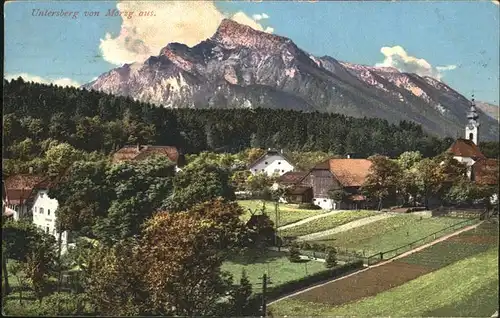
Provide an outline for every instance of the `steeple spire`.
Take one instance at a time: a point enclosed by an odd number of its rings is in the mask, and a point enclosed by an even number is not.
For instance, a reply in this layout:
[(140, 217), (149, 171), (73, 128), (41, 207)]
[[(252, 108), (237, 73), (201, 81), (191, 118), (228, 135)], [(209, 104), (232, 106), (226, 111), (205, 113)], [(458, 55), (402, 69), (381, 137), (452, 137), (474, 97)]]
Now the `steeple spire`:
[(477, 121), (478, 117), (477, 111), (475, 106), (475, 102), (474, 95), (472, 95), (471, 104), (469, 112), (468, 111), (467, 117), (470, 123), (473, 121)]
[(465, 130), (466, 136), (465, 138), (470, 140), (473, 141), (477, 146), (478, 144), (478, 129), (479, 125), (478, 118), (479, 117), (476, 109), (475, 104), (474, 93), (472, 96), (470, 108), (467, 114), (467, 116), (468, 122)]

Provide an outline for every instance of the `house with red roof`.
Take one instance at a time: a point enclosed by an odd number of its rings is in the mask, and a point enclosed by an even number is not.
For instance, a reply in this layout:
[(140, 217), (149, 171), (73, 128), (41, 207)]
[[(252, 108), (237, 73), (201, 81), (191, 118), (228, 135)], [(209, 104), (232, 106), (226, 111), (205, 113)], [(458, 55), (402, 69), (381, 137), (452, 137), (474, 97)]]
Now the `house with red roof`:
[[(318, 164), (309, 171), (297, 184), (301, 187), (309, 187), (312, 191), (312, 203), (319, 206), (323, 209), (329, 210), (342, 209), (352, 209), (361, 207), (367, 199), (360, 193), (360, 189), (367, 177), (371, 166), (371, 161), (366, 159), (355, 159), (347, 158), (345, 159), (329, 159)], [(330, 198), (330, 190), (342, 190), (348, 194), (347, 199), (343, 202), (336, 202)]]
[(127, 145), (123, 147), (117, 151), (112, 155), (112, 163), (118, 163), (128, 161), (137, 161), (144, 160), (152, 156), (157, 155), (164, 156), (176, 163), (176, 170), (183, 166), (185, 162), (184, 156), (176, 147), (172, 146), (163, 146), (143, 145), (137, 144), (139, 145)]

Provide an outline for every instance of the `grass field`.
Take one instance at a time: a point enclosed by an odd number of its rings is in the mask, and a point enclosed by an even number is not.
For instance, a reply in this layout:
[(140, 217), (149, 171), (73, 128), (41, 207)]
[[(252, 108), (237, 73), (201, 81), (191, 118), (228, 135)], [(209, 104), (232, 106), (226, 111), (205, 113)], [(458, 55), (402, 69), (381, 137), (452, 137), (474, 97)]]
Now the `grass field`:
[(311, 274), (326, 270), (324, 263), (312, 261), (305, 263), (293, 263), (288, 260), (286, 253), (270, 251), (267, 251), (265, 255), (261, 256), (244, 255), (232, 257), (230, 261), (225, 262), (222, 267), (222, 270), (230, 272), (233, 276), (234, 282), (238, 284), (241, 277), (242, 270), (244, 268), (254, 291), (257, 292), (261, 291), (262, 285), (259, 284), (262, 282), (261, 276), (265, 273), (270, 277), (273, 287), (289, 281), (307, 276)]
[[(366, 256), (383, 251), (391, 250), (418, 240), (426, 236), (445, 228), (463, 221), (455, 218), (449, 218), (441, 217), (437, 218), (425, 217), (404, 214), (381, 220), (362, 226), (347, 231), (334, 234), (312, 242), (342, 248), (346, 248), (360, 252), (364, 252)], [(452, 232), (453, 230), (439, 235), (436, 238)]]
[[(308, 210), (298, 209), (297, 205), (289, 204), (284, 204), (280, 203), (279, 206), (279, 219), (278, 226), (282, 226), (299, 221), (305, 218), (321, 214), (327, 212), (324, 210)], [(240, 206), (244, 209), (245, 213), (242, 215), (242, 219), (246, 221), (250, 219), (251, 215), (249, 208), (253, 211), (258, 210), (260, 214), (262, 207), (262, 201), (258, 200), (239, 200), (238, 202)], [(268, 215), (272, 221), (276, 224), (276, 215), (275, 211), (274, 202), (267, 201), (265, 210)]]
[(313, 302), (297, 298), (283, 300), (270, 306), (274, 315), (315, 316), (420, 316), (428, 317), (433, 316), (441, 316), (456, 317), (460, 316), (475, 317), (489, 317), (497, 310), (498, 302), (498, 255), (495, 247), (486, 252), (460, 261), (434, 272), (427, 274), (400, 286), (374, 296), (366, 298), (356, 302), (336, 307), (329, 306), (322, 303)]
[(477, 228), (460, 234), (413, 254), (384, 265), (375, 267), (342, 280), (336, 281), (271, 305), (274, 315), (347, 316), (447, 316), (490, 317), (498, 308), (498, 224), (485, 222)]
[(280, 230), (279, 236), (283, 237), (292, 236), (300, 236), (322, 231), (331, 229), (350, 222), (360, 219), (376, 215), (379, 213), (368, 211), (346, 211), (337, 213), (302, 224), (291, 228)]

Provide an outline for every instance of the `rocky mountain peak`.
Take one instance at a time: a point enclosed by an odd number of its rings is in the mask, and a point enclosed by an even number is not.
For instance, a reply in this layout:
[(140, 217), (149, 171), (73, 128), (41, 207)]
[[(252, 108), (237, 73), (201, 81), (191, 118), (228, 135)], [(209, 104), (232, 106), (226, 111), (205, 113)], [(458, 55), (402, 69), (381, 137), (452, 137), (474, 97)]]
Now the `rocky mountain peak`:
[[(212, 37), (192, 47), (179, 43), (168, 43), (156, 57), (151, 57), (144, 63), (127, 64), (104, 74), (84, 87), (112, 94), (125, 96), (166, 107), (215, 108), (251, 108), (262, 107), (340, 113), (348, 116), (384, 118), (396, 124), (399, 120), (411, 120), (421, 124), (429, 131), (442, 136), (454, 136), (462, 131), (466, 121), (466, 113), (471, 103), (467, 99), (447, 85), (435, 79), (402, 72), (390, 67), (377, 67), (346, 62), (328, 56), (316, 57), (300, 49), (288, 38), (260, 31), (225, 18)], [(482, 116), (483, 132), (484, 139), (498, 138), (498, 122), (491, 116)]]
[(231, 49), (239, 46), (248, 47), (253, 49), (270, 51), (268, 50), (276, 50), (287, 43), (291, 43), (290, 39), (283, 37), (256, 30), (248, 26), (240, 24), (230, 19), (224, 19), (219, 26), (215, 34), (212, 36), (211, 40), (216, 42), (222, 45), (226, 48)]

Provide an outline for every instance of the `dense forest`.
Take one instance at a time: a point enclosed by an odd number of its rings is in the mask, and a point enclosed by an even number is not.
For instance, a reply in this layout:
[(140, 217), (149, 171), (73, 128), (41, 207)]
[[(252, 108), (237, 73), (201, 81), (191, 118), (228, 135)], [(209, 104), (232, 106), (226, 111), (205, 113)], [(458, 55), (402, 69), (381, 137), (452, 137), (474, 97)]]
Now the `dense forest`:
[(425, 133), (419, 125), (404, 120), (398, 125), (390, 124), (385, 120), (369, 118), (358, 119), (336, 114), (263, 109), (235, 109), (227, 110), (205, 109), (166, 109), (124, 98), (92, 91), (26, 82), (20, 78), (9, 82), (4, 79), (4, 137), (3, 158), (19, 158), (21, 153), (29, 157), (35, 157), (43, 152), (42, 140), (55, 140), (68, 143), (78, 149), (88, 152), (97, 151), (103, 153), (109, 153), (126, 144), (156, 144), (177, 146), (185, 153), (198, 153), (204, 151), (211, 151), (235, 153), (249, 147), (260, 148), (279, 148), (291, 151), (321, 151), (336, 155), (351, 153), (364, 158), (377, 153), (394, 157), (406, 151), (418, 150), (426, 157), (437, 155), (446, 149), (454, 141), (450, 138), (441, 139)]

